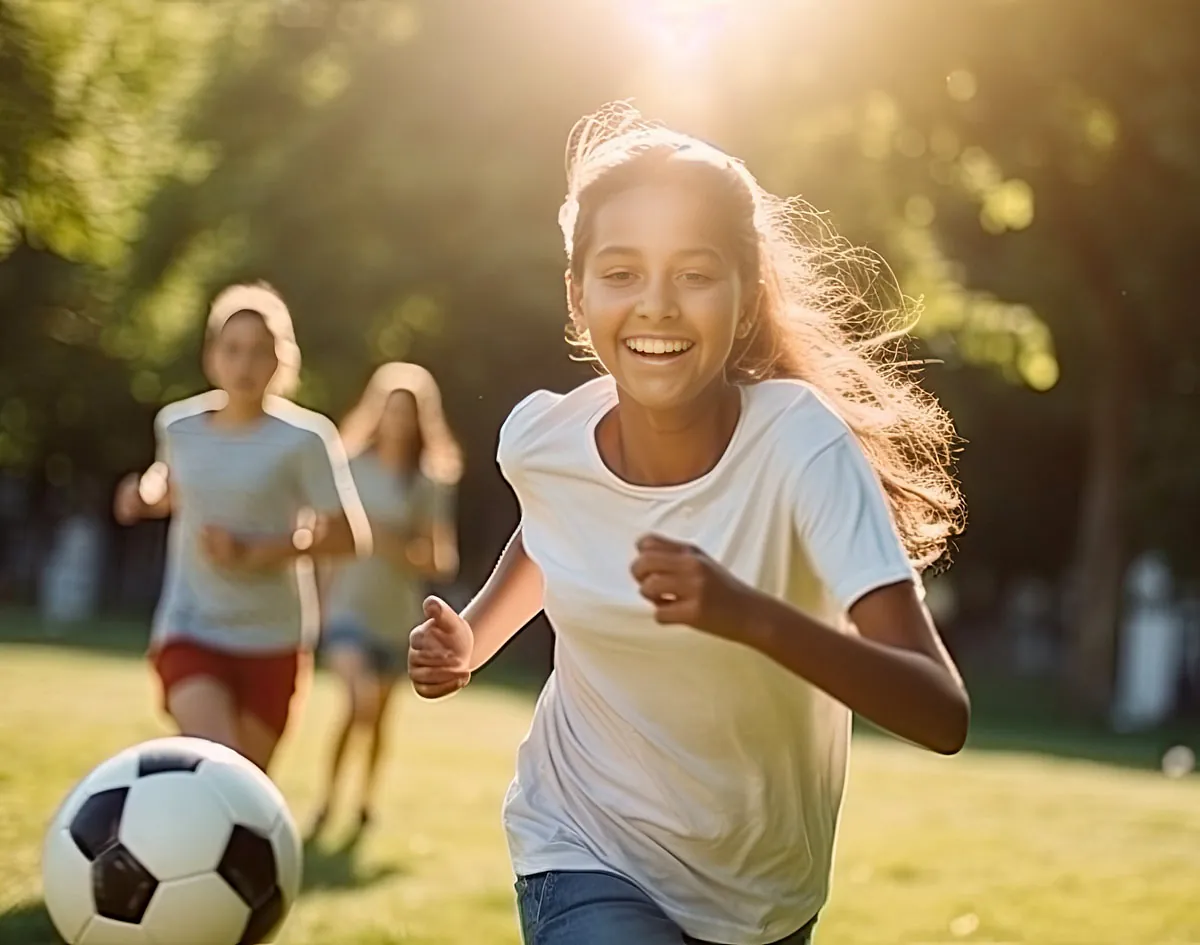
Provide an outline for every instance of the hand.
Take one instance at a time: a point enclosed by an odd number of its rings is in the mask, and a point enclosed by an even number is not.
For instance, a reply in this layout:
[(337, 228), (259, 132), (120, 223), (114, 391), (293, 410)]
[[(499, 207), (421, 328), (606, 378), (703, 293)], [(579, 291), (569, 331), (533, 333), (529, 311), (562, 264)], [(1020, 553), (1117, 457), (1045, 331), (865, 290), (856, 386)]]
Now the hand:
[(133, 525), (142, 518), (147, 506), (140, 493), (140, 482), (141, 476), (137, 473), (131, 473), (121, 479), (114, 496), (113, 513), (118, 523), (125, 526)]
[(474, 644), (472, 629), (452, 608), (439, 598), (431, 596), (426, 599), (423, 607), (426, 620), (411, 632), (408, 656), (408, 675), (415, 691), (422, 698), (435, 699), (455, 693), (467, 685), (470, 679), (470, 662)]
[(647, 535), (637, 541), (638, 554), (630, 568), (640, 592), (654, 607), (655, 620), (661, 624), (684, 624), (728, 639), (744, 642), (754, 591), (696, 547), (654, 535)]
[(200, 538), (201, 548), (210, 560), (219, 567), (233, 570), (246, 569), (249, 563), (248, 544), (223, 527), (207, 525), (201, 529)]

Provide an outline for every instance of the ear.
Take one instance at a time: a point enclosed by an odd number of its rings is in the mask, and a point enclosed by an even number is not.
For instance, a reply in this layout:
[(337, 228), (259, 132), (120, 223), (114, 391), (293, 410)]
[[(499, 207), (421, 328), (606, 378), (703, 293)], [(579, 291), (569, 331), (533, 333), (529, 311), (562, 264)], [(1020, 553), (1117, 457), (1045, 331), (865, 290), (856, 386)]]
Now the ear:
[(765, 284), (760, 280), (754, 286), (751, 297), (747, 300), (737, 324), (735, 334), (738, 339), (743, 339), (751, 333), (759, 320), (765, 297)]

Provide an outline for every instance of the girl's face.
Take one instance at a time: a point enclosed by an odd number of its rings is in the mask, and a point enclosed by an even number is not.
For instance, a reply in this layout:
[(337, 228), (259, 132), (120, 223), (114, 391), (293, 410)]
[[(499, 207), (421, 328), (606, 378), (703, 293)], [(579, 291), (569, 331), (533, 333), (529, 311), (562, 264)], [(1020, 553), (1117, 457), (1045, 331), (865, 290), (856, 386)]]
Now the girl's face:
[(597, 209), (580, 277), (570, 285), (574, 314), (588, 333), (596, 355), (624, 393), (647, 410), (662, 411), (688, 407), (724, 380), (724, 367), (730, 355), (743, 302), (743, 287), (736, 263), (713, 218), (709, 203), (696, 188), (672, 182), (639, 185), (614, 195)]
[(381, 415), (377, 432), (378, 439), (381, 444), (385, 443), (390, 446), (397, 446), (406, 451), (413, 447), (418, 423), (417, 408), (415, 398), (409, 391), (393, 391), (388, 397)]
[(275, 347), (275, 341), (262, 318), (253, 312), (238, 313), (227, 320), (216, 337), (209, 344), (206, 353), (206, 367), (211, 381), (226, 392), (232, 400), (246, 403), (261, 402), (279, 365)]

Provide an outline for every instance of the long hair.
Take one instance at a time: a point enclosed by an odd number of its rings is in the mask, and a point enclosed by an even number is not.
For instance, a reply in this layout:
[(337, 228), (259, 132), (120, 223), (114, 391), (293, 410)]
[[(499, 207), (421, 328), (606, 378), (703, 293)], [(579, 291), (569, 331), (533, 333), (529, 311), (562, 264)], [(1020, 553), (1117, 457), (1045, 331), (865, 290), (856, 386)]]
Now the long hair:
[(214, 340), (231, 318), (244, 312), (250, 312), (259, 316), (274, 342), (278, 366), (268, 386), (267, 393), (290, 398), (298, 387), (301, 358), (290, 313), (280, 294), (265, 281), (251, 284), (233, 284), (222, 290), (211, 303), (206, 324), (205, 338), (207, 344)]
[[(568, 191), (559, 215), (571, 279), (579, 284), (596, 212), (609, 198), (638, 184), (660, 180), (682, 181), (700, 189), (730, 240), (744, 286), (758, 288), (748, 293), (749, 302), (725, 371), (730, 382), (745, 384), (776, 378), (801, 379), (818, 392), (852, 429), (883, 485), (895, 524), (912, 561), (920, 568), (935, 562), (945, 551), (950, 537), (961, 530), (965, 516), (962, 498), (950, 470), (956, 438), (950, 417), (933, 397), (912, 379), (911, 363), (904, 359), (902, 342), (915, 318), (916, 308), (904, 298), (893, 273), (879, 257), (838, 237), (820, 215), (797, 199), (781, 199), (766, 192), (742, 163), (707, 143), (648, 121), (628, 103), (613, 103), (578, 121), (568, 138), (566, 161)], [(573, 314), (567, 329), (569, 343), (594, 358), (588, 336)]]
[(419, 365), (403, 362), (392, 362), (379, 367), (373, 374), (357, 404), (347, 413), (341, 425), (340, 433), (348, 455), (352, 458), (361, 454), (373, 446), (388, 399), (394, 392), (408, 392), (416, 404), (417, 428), (417, 469), (431, 481), (445, 485), (456, 485), (461, 478), (463, 467), (461, 450), (444, 415), (439, 388), (431, 373)]

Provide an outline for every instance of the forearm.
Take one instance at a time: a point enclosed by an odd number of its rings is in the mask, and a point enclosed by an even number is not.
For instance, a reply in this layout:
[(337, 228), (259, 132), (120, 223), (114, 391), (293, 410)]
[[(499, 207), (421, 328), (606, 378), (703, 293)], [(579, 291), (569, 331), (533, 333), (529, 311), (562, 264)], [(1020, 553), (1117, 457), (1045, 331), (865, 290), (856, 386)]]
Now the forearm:
[(953, 754), (962, 748), (969, 724), (969, 699), (954, 671), (927, 654), (843, 633), (819, 623), (782, 601), (763, 595), (751, 606), (747, 643), (847, 706), (852, 711), (896, 735), (939, 753)]
[(402, 572), (415, 573), (428, 580), (438, 581), (451, 579), (458, 571), (458, 559), (457, 550), (453, 542), (438, 541), (438, 536), (420, 535), (414, 537), (407, 533), (376, 527), (374, 534), (376, 553), (384, 557), (393, 567)]
[(543, 609), (543, 578), (540, 570), (525, 552), (522, 530), (518, 527), (484, 586), (462, 612), (462, 617), (472, 628), (474, 643), (470, 668), (474, 672), (487, 663), (513, 636)]
[(253, 539), (249, 542), (250, 546), (249, 557), (255, 568), (267, 569), (280, 566), (302, 555), (306, 555), (318, 560), (344, 557), (356, 554), (360, 551), (361, 538), (354, 533), (345, 515), (317, 515), (314, 520), (286, 534)]

